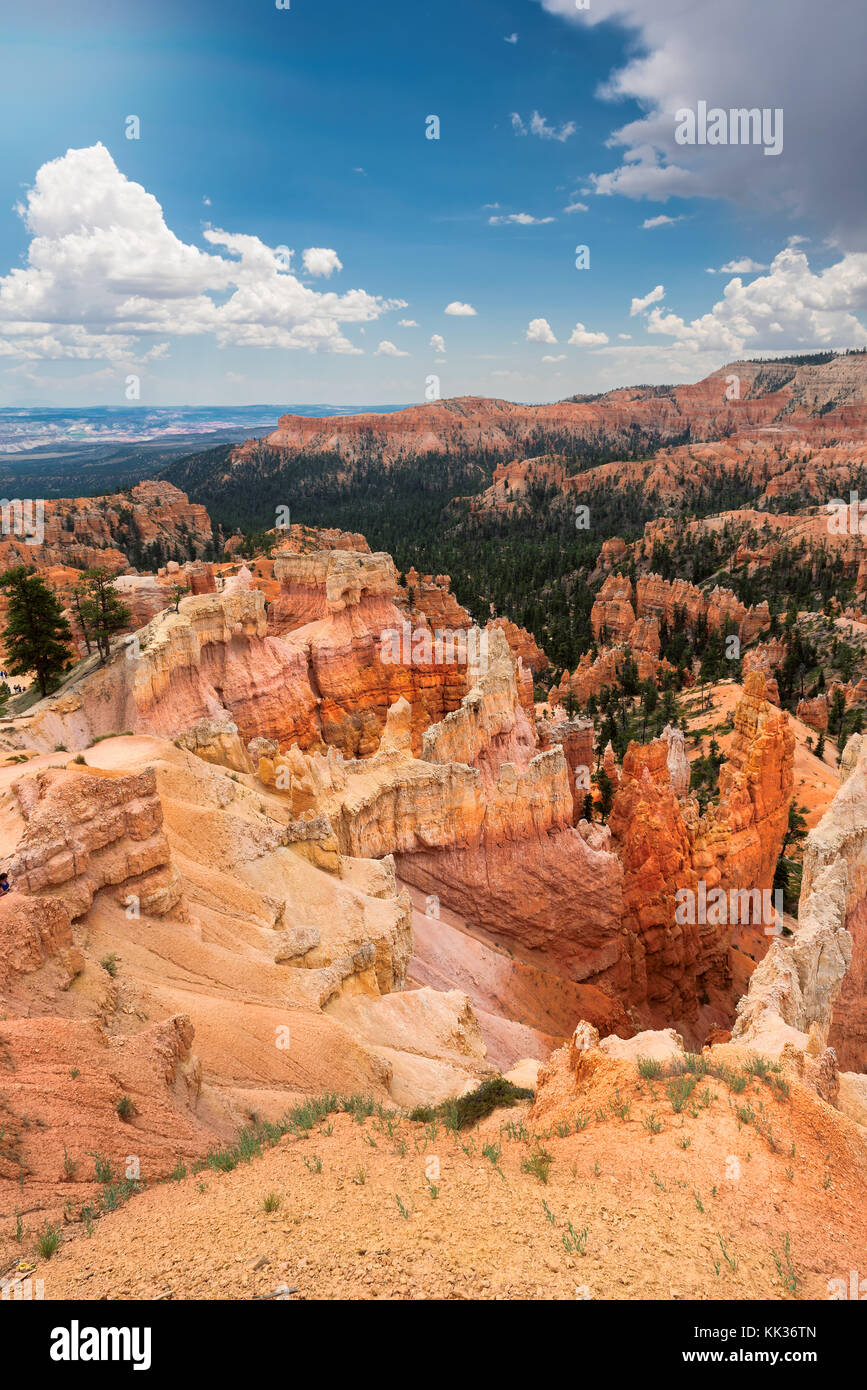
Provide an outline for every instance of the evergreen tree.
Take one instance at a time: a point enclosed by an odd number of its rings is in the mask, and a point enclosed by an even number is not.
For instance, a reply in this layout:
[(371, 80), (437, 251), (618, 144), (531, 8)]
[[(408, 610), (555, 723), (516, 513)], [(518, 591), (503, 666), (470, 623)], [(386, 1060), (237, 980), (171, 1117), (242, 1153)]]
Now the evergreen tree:
[(604, 768), (600, 768), (596, 776), (596, 780), (600, 795), (600, 809), (603, 822), (607, 821), (612, 807), (614, 792), (614, 785)]
[(31, 567), (19, 566), (5, 571), (0, 577), (0, 585), (9, 595), (8, 621), (2, 636), (6, 651), (6, 668), (12, 675), (23, 675), (34, 671), (43, 697), (48, 693), (50, 685), (68, 665), (71, 655), (70, 647), (71, 629), (57, 598)]
[(87, 595), (81, 604), (82, 619), (100, 654), (101, 664), (110, 656), (110, 644), (112, 635), (126, 626), (131, 616), (130, 610), (121, 600), (115, 588), (113, 579), (109, 571), (103, 568), (93, 568), (84, 571)]
[(172, 600), (174, 604), (174, 610), (177, 614), (179, 610), (180, 599), (190, 592), (189, 585), (179, 583), (175, 583), (172, 587)]

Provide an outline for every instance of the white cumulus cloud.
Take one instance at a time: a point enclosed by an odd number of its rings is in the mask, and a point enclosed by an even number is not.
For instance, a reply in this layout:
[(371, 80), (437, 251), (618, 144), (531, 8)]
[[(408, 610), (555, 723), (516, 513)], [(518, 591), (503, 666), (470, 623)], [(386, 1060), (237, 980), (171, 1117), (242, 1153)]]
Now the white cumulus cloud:
[(753, 351), (860, 346), (867, 340), (867, 253), (849, 253), (819, 273), (811, 271), (806, 253), (790, 246), (776, 256), (766, 274), (745, 284), (738, 276), (728, 282), (721, 298), (706, 314), (688, 321), (674, 313), (652, 308), (646, 324), (649, 332), (673, 338), (675, 346), (712, 351), (731, 358)]
[(633, 298), (631, 303), (630, 316), (634, 316), (650, 307), (653, 304), (661, 300), (664, 296), (664, 286), (658, 285), (643, 298)]
[(582, 323), (578, 322), (575, 327), (568, 341), (569, 345), (582, 346), (596, 346), (607, 344), (609, 340), (604, 332), (595, 333), (586, 329)]
[(749, 274), (769, 269), (767, 264), (758, 263), (748, 256), (738, 259), (734, 259), (717, 269), (709, 267), (706, 273), (715, 274)]
[(547, 320), (543, 318), (534, 318), (528, 325), (525, 336), (527, 341), (548, 344), (555, 344), (557, 340)]
[(430, 347), (436, 352), (441, 353), (445, 353), (446, 350), (443, 336), (437, 334), (433, 334), (430, 339)]
[(117, 167), (109, 151), (101, 144), (73, 150), (42, 165), (18, 211), (31, 237), (25, 263), (0, 278), (0, 355), (13, 357), (141, 360), (166, 350), (155, 338), (212, 335), (218, 344), (350, 353), (361, 351), (344, 334), (343, 325), (369, 323), (404, 301), (386, 300), (358, 289), (343, 294), (315, 291), (291, 273), (285, 247), (271, 248), (257, 237), (210, 227), (202, 234), (211, 251), (182, 241), (167, 225), (159, 201), (140, 184), (128, 179)]
[(305, 249), (302, 254), (302, 258), (305, 269), (312, 276), (330, 277), (334, 270), (339, 271), (343, 269), (342, 263), (334, 249), (313, 247)]
[(395, 344), (388, 340), (382, 340), (375, 351), (374, 356), (403, 357), (409, 356), (409, 353), (398, 348)]
[(451, 316), (476, 316), (476, 310), (472, 305), (458, 301), (452, 301), (444, 308), (444, 313)]

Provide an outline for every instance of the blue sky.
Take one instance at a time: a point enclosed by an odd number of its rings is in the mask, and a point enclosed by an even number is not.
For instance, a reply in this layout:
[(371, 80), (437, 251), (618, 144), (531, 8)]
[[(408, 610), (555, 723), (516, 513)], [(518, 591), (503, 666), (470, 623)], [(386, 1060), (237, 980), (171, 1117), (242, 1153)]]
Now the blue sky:
[[(264, 0), (129, 6), (85, 0), (68, 7), (49, 0), (26, 14), (11, 5), (4, 19), (7, 62), (0, 102), (0, 404), (120, 404), (135, 373), (143, 404), (417, 401), (434, 374), (442, 395), (483, 394), (538, 401), (635, 382), (691, 380), (739, 355), (863, 344), (867, 298), (863, 193), (864, 119), (860, 66), (866, 23), (855, 0), (833, 0), (821, 24), (811, 0), (767, 0), (758, 19), (751, 0), (684, 6), (677, 0), (594, 0), (584, 13), (570, 0), (447, 0), (425, 5), (297, 0), (285, 11)], [(675, 107), (702, 101), (784, 109), (786, 141), (776, 158), (756, 147), (682, 148), (674, 140)], [(590, 247), (590, 269), (575, 269), (577, 245)], [(440, 118), (440, 139), (425, 139), (429, 115)], [(140, 139), (124, 135), (129, 115), (140, 120)]]

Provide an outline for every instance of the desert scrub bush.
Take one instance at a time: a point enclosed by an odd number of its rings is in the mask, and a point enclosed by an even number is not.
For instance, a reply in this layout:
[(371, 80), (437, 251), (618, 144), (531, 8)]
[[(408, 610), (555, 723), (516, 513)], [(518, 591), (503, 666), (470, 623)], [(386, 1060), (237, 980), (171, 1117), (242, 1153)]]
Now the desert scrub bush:
[(418, 1106), (408, 1114), (411, 1121), (429, 1122), (437, 1118), (441, 1119), (449, 1129), (456, 1130), (465, 1129), (477, 1123), (499, 1108), (512, 1107), (522, 1102), (533, 1098), (533, 1091), (518, 1087), (501, 1076), (483, 1082), (475, 1091), (460, 1097), (449, 1099), (435, 1107)]
[(540, 1145), (529, 1155), (523, 1158), (521, 1162), (521, 1170), (535, 1177), (543, 1184), (548, 1184), (550, 1170), (554, 1160), (552, 1155)]
[(112, 978), (116, 977), (118, 970), (118, 958), (116, 953), (111, 953), (100, 959), (100, 965)]
[(280, 1208), (282, 1201), (281, 1195), (275, 1191), (270, 1191), (263, 1196), (261, 1203), (262, 1210), (267, 1213), (271, 1213), (275, 1212)]
[(39, 1255), (44, 1259), (50, 1259), (59, 1248), (62, 1242), (62, 1232), (60, 1226), (52, 1227), (46, 1222), (42, 1230), (37, 1234), (36, 1245)]
[(652, 1134), (658, 1134), (663, 1128), (661, 1120), (658, 1119), (653, 1111), (643, 1121), (644, 1127)]
[(125, 1122), (129, 1122), (137, 1112), (135, 1104), (130, 1096), (125, 1094), (117, 1101), (115, 1109), (120, 1119)]
[(64, 1174), (67, 1180), (74, 1180), (78, 1166), (78, 1161), (73, 1159), (68, 1153), (64, 1146)]

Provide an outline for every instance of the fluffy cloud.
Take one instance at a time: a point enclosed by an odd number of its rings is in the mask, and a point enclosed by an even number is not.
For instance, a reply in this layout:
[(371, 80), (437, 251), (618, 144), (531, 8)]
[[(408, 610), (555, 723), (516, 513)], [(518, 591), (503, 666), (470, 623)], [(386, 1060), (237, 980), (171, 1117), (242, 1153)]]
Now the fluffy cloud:
[(518, 33), (514, 32), (510, 35), (504, 37), (504, 41), (508, 43), (513, 45), (518, 43), (519, 38)]
[(659, 308), (652, 309), (647, 319), (647, 331), (672, 338), (678, 348), (688, 347), (736, 358), (745, 351), (779, 351), (817, 347), (842, 347), (862, 345), (867, 337), (864, 324), (867, 313), (867, 253), (850, 253), (819, 273), (811, 271), (805, 252), (788, 246), (773, 260), (768, 273), (746, 284), (737, 276), (726, 285), (723, 296), (708, 313), (688, 322), (674, 313), (668, 313)]
[(732, 260), (718, 269), (708, 268), (706, 273), (715, 274), (746, 274), (766, 270), (770, 268), (765, 264), (761, 264), (748, 257)]
[[(608, 145), (624, 151), (619, 167), (593, 177), (597, 192), (660, 199), (687, 193), (716, 197), (816, 218), (823, 234), (835, 233), (846, 249), (863, 249), (867, 240), (867, 181), (853, 173), (865, 165), (865, 129), (863, 115), (863, 6), (852, 0), (835, 6), (832, 24), (816, 0), (730, 0), (723, 6), (715, 0), (653, 0), (594, 0), (590, 8), (578, 11), (573, 0), (539, 0), (545, 9), (577, 25), (619, 24), (628, 32), (630, 56), (624, 66), (612, 73), (597, 95), (613, 101), (634, 100), (645, 114), (612, 132)], [(701, 100), (722, 108), (783, 108), (785, 115), (785, 148), (796, 152), (795, 157), (765, 158), (761, 149), (736, 146), (680, 146), (675, 142), (676, 112)]]
[(645, 219), (642, 225), (642, 229), (652, 229), (672, 225), (684, 219), (681, 217), (672, 217), (662, 214), (651, 218)]
[(506, 215), (494, 215), (489, 218), (489, 225), (542, 225), (556, 221), (552, 216), (539, 219), (527, 213), (515, 213)]
[(418, 323), (414, 320), (410, 319), (402, 319), (398, 321), (398, 326), (406, 328), (419, 327)]
[(568, 341), (569, 345), (580, 346), (597, 346), (609, 343), (608, 336), (603, 332), (595, 333), (586, 329), (580, 321), (575, 327)]
[(546, 363), (557, 363), (566, 360), (566, 354), (554, 355), (547, 354), (542, 356), (542, 361)]
[(430, 339), (430, 347), (436, 352), (441, 353), (445, 353), (446, 350), (444, 340), (442, 336), (438, 334), (433, 334)]
[(333, 271), (339, 271), (343, 269), (342, 263), (334, 250), (327, 248), (306, 248), (301, 255), (305, 269), (312, 276), (330, 277)]
[(565, 213), (570, 214), (589, 211), (588, 205), (579, 201), (572, 201), (564, 209)]
[(511, 113), (511, 121), (514, 132), (520, 136), (532, 135), (542, 139), (563, 142), (569, 138), (575, 131), (576, 127), (573, 121), (562, 124), (559, 128), (548, 124), (547, 120), (537, 111), (533, 111), (528, 126), (517, 112)]
[[(166, 349), (154, 337), (213, 335), (218, 344), (348, 353), (360, 352), (344, 335), (341, 325), (369, 323), (404, 301), (385, 300), (358, 289), (341, 294), (314, 291), (290, 273), (288, 248), (271, 248), (256, 237), (209, 227), (203, 235), (213, 252), (183, 242), (167, 226), (159, 202), (144, 187), (124, 177), (103, 144), (72, 151), (41, 166), (23, 205), (17, 208), (32, 238), (25, 265), (0, 278), (0, 356), (98, 358), (116, 361), (144, 360)], [(332, 269), (340, 266), (334, 252), (312, 247), (306, 254), (322, 274), (326, 256)]]
[(476, 312), (475, 308), (469, 304), (456, 301), (452, 301), (444, 308), (444, 313), (451, 316), (475, 316)]
[(529, 323), (525, 336), (528, 342), (555, 344), (557, 340), (546, 319), (542, 318), (536, 318)]
[(634, 316), (650, 307), (653, 304), (661, 300), (664, 296), (664, 286), (658, 285), (643, 298), (633, 298), (631, 303), (630, 316)]
[(408, 352), (399, 349), (395, 344), (388, 340), (381, 340), (373, 356), (404, 357), (410, 356)]

